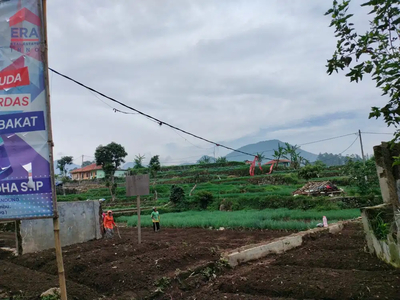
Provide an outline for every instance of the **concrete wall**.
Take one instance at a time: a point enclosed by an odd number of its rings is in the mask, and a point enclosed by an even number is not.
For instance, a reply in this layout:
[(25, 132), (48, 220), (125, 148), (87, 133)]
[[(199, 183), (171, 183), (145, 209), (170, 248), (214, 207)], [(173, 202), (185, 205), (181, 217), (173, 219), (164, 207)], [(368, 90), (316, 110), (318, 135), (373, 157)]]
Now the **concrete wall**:
[[(60, 227), (60, 235), (62, 246), (80, 243), (95, 239), (99, 239), (102, 237), (100, 225), (100, 204), (98, 200), (94, 201), (58, 202), (58, 207)], [(44, 250), (45, 249), (54, 248), (53, 219), (39, 219), (37, 220), (22, 220), (20, 227), (21, 242), (23, 254)]]
[(392, 208), (387, 204), (377, 206), (373, 207), (367, 207), (362, 209), (362, 220), (367, 242), (368, 249), (371, 254), (375, 254), (379, 258), (387, 263), (392, 265), (400, 269), (400, 227), (398, 226), (400, 223), (400, 214), (395, 214), (394, 217), (397, 229), (397, 239), (394, 238), (392, 233), (388, 234), (386, 239), (382, 240), (378, 239), (375, 234), (372, 227), (371, 222), (371, 218), (370, 214), (374, 211), (380, 211), (387, 207)]
[[(127, 171), (120, 170), (116, 170), (118, 171), (115, 171), (114, 176), (117, 177), (125, 177), (127, 173)], [(97, 170), (96, 177), (96, 178), (101, 179), (101, 178), (105, 178), (105, 172), (102, 170)]]

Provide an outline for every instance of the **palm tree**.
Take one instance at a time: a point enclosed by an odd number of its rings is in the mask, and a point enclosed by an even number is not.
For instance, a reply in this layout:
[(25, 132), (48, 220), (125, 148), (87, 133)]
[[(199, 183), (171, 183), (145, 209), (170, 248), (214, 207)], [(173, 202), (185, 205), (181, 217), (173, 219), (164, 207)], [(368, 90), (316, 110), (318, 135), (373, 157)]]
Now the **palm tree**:
[(290, 160), (291, 161), (291, 165), (294, 169), (298, 169), (300, 167), (300, 163), (299, 159), (300, 157), (300, 153), (297, 151), (300, 147), (296, 145), (293, 146), (288, 143), (285, 143), (286, 148), (285, 148), (283, 157)]
[(280, 145), (279, 143), (278, 146), (278, 150), (274, 150), (273, 158), (276, 160), (276, 165), (274, 166), (274, 170), (277, 170), (278, 168), (280, 158), (284, 155), (285, 151), (285, 148), (281, 146)]
[(139, 154), (135, 156), (134, 163), (134, 168), (136, 169), (140, 169), (144, 168), (143, 163), (144, 158), (145, 160), (145, 155), (141, 155)]
[(262, 162), (265, 158), (265, 157), (262, 153), (258, 153), (256, 154), (257, 160), (257, 162), (261, 164)]

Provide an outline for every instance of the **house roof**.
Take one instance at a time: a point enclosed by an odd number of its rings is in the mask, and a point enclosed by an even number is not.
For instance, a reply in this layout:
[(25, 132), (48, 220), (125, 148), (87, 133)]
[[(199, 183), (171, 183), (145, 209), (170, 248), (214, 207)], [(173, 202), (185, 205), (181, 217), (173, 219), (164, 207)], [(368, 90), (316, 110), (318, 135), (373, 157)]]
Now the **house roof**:
[(92, 163), (94, 164), (91, 164), (82, 168), (76, 169), (72, 171), (70, 171), (71, 174), (78, 173), (87, 172), (96, 170), (100, 170), (103, 168), (100, 166), (96, 165), (96, 163)]
[[(279, 163), (289, 163), (292, 161), (285, 159), (279, 159)], [(272, 160), (270, 161), (269, 161), (263, 165), (269, 165), (277, 163), (277, 160)]]

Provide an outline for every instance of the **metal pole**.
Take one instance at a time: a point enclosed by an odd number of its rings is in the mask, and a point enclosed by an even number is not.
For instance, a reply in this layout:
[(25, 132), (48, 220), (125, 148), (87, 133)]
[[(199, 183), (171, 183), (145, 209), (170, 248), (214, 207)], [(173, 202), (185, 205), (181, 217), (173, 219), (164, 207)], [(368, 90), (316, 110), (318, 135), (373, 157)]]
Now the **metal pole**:
[(359, 135), (361, 150), (362, 157), (364, 165), (365, 167), (365, 159), (363, 146), (361, 134), (361, 132), (359, 129)]
[(53, 149), (54, 144), (52, 134), (51, 111), (49, 87), (48, 60), (47, 28), (47, 0), (42, 0), (42, 14), (43, 18), (42, 27), (42, 56), (44, 68), (44, 74), (46, 98), (46, 113), (47, 123), (48, 141), (49, 153), (50, 173), (52, 190), (53, 206), (54, 215), (53, 220), (54, 233), (56, 256), (61, 296), (61, 300), (67, 300), (67, 296), (65, 274), (61, 246), (60, 235), (59, 220), (57, 208), (57, 198), (55, 186), (54, 162)]
[(138, 195), (137, 198), (137, 212), (138, 220), (137, 224), (138, 234), (138, 244), (141, 244), (141, 218), (140, 201), (140, 195)]

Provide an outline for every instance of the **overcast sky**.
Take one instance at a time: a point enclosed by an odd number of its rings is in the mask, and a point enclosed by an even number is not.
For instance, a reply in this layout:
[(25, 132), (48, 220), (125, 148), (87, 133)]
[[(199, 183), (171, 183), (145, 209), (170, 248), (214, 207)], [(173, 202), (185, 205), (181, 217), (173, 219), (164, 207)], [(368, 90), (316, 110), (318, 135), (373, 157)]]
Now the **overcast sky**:
[[(332, 1), (310, 0), (242, 0), (181, 0), (123, 0), (119, 1), (91, 0), (48, 0), (49, 63), (51, 67), (138, 109), (181, 128), (215, 141), (234, 147), (271, 139), (278, 139), (295, 145), (354, 132), (360, 130), (368, 132), (391, 132), (381, 120), (368, 120), (370, 106), (383, 105), (387, 100), (369, 79), (359, 84), (349, 82), (343, 74), (326, 75), (326, 60), (331, 57), (336, 43), (332, 27), (328, 27), (331, 18), (323, 15)], [(141, 116), (116, 113), (106, 103), (119, 109), (125, 110), (54, 74), (50, 74), (53, 125), (56, 158), (66, 155), (73, 155), (78, 165), (83, 154), (86, 160), (93, 159), (95, 148), (113, 141), (122, 144), (128, 153), (127, 162), (132, 161), (136, 154), (160, 155), (162, 163), (178, 163), (197, 160), (202, 154), (213, 154), (213, 146), (153, 122)], [(356, 136), (308, 145), (301, 148), (314, 153), (325, 152), (339, 153), (348, 148)], [(363, 135), (366, 153), (372, 153), (372, 146), (390, 138), (390, 135)], [(355, 20), (361, 27), (367, 25), (367, 14), (355, 5), (353, 11), (361, 15)], [(346, 153), (360, 153), (359, 143), (355, 143)], [(226, 155), (228, 151), (216, 147), (216, 156)]]

